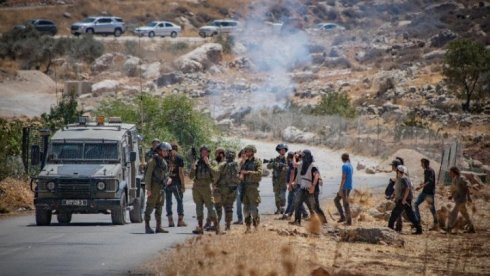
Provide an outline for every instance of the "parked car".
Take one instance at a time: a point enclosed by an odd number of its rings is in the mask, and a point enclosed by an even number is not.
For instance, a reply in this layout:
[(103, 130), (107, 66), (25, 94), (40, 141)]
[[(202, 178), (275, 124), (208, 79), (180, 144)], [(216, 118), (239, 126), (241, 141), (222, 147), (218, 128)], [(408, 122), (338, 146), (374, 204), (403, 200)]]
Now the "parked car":
[(26, 21), (24, 24), (17, 25), (16, 28), (23, 29), (28, 28), (26, 27), (31, 26), (38, 31), (44, 34), (55, 35), (57, 34), (57, 28), (56, 24), (52, 21), (43, 19), (34, 19)]
[(207, 26), (202, 26), (199, 30), (199, 35), (204, 38), (220, 34), (224, 34), (233, 32), (234, 31), (239, 29), (240, 24), (238, 21), (232, 20), (215, 20), (206, 25)]
[(126, 29), (125, 23), (120, 17), (108, 16), (100, 16), (98, 17), (88, 17), (81, 21), (73, 24), (71, 27), (71, 33), (76, 36), (87, 33), (88, 34), (112, 34), (116, 37), (118, 37), (124, 33)]
[(181, 27), (171, 22), (165, 21), (153, 21), (144, 26), (136, 28), (134, 32), (139, 36), (147, 36), (149, 37), (160, 36), (162, 37), (169, 36), (173, 38), (177, 37), (181, 32)]
[(318, 24), (317, 24), (315, 29), (325, 31), (343, 30), (345, 30), (346, 29), (342, 26), (335, 23), (320, 23)]

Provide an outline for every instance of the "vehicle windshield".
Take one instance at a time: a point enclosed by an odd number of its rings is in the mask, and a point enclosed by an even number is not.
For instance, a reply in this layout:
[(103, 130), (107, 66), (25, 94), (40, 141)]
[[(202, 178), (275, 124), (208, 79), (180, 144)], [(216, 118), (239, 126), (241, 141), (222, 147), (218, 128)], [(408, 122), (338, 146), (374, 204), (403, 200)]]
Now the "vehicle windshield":
[(220, 22), (217, 22), (213, 21), (213, 22), (208, 23), (208, 26), (218, 26), (218, 28), (220, 24), (218, 23)]
[(155, 21), (149, 23), (145, 26), (150, 27), (155, 27), (157, 24), (157, 22), (153, 22)]
[(95, 21), (95, 18), (89, 17), (84, 19), (80, 22), (85, 23), (91, 23)]
[(118, 160), (118, 156), (117, 143), (53, 143), (51, 146), (51, 152), (48, 158), (48, 161), (80, 161), (84, 160), (88, 161), (93, 160), (108, 160), (113, 161)]

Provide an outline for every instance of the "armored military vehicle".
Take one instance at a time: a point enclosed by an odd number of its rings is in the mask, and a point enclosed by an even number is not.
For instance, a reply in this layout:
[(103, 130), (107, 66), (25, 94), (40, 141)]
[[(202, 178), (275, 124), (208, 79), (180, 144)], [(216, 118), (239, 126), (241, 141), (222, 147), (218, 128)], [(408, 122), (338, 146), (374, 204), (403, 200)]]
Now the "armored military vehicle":
[(36, 159), (42, 163), (41, 170), (31, 183), (31, 187), (35, 191), (36, 225), (49, 225), (53, 214), (57, 215), (57, 219), (60, 224), (67, 224), (71, 222), (72, 215), (80, 213), (87, 214), (100, 213), (111, 214), (112, 224), (121, 225), (128, 222), (127, 215), (129, 210), (129, 220), (133, 223), (141, 223), (145, 197), (145, 191), (140, 163), (139, 137), (135, 125), (123, 123), (119, 118), (111, 118), (106, 122), (104, 118), (99, 116), (96, 122), (88, 122), (87, 117), (82, 117), (77, 124), (70, 124), (57, 131), (46, 144), (43, 155), (39, 150), (32, 150), (32, 159), (36, 164)]

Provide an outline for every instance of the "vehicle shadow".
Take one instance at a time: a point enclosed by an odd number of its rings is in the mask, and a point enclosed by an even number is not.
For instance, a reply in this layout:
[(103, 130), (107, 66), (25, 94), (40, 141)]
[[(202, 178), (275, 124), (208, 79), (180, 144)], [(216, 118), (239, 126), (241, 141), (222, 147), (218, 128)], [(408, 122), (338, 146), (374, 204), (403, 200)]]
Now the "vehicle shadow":
[(27, 227), (81, 227), (100, 226), (121, 226), (119, 225), (114, 225), (110, 222), (78, 222), (76, 223), (63, 224), (57, 223), (51, 223), (50, 225), (46, 226), (39, 226), (34, 223), (32, 223), (25, 226)]

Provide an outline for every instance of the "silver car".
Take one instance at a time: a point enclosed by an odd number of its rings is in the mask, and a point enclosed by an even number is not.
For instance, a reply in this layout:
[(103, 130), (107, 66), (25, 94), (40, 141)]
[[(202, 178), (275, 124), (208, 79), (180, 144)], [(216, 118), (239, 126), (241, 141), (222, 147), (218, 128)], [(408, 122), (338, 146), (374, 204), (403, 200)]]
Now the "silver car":
[(102, 16), (100, 17), (88, 17), (81, 21), (73, 24), (71, 27), (71, 33), (76, 36), (87, 33), (88, 34), (102, 34), (106, 35), (108, 34), (112, 34), (116, 37), (118, 37), (124, 33), (126, 29), (125, 23), (123, 21), (120, 17), (108, 16)]
[(204, 38), (207, 37), (214, 36), (219, 34), (223, 34), (230, 33), (239, 29), (240, 25), (241, 24), (237, 21), (233, 20), (214, 20), (207, 25), (200, 28), (199, 31), (199, 35)]
[(173, 38), (177, 37), (181, 32), (181, 27), (171, 22), (165, 21), (152, 21), (145, 26), (139, 27), (134, 30), (135, 33), (139, 36), (146, 36), (151, 37), (158, 36), (162, 37), (169, 36)]

